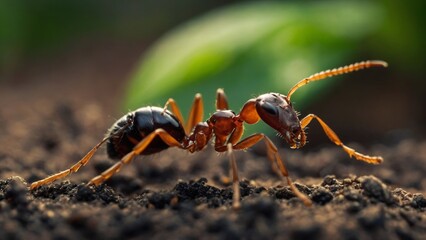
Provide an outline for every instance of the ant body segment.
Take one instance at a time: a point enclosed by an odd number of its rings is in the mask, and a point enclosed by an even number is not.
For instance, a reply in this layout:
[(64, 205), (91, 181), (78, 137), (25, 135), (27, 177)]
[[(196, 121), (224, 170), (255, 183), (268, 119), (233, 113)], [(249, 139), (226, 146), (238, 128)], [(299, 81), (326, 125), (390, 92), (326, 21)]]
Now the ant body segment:
[(280, 175), (285, 179), (295, 195), (306, 205), (312, 205), (311, 200), (297, 189), (291, 179), (274, 143), (264, 133), (258, 133), (241, 140), (244, 130), (243, 124), (254, 124), (261, 120), (277, 131), (280, 136), (294, 149), (303, 147), (306, 142), (305, 128), (313, 119), (317, 120), (330, 140), (342, 148), (349, 156), (371, 164), (378, 164), (383, 161), (382, 157), (364, 155), (344, 145), (332, 129), (320, 118), (314, 114), (310, 114), (300, 120), (290, 101), (292, 95), (298, 88), (311, 82), (371, 67), (386, 67), (388, 63), (381, 61), (365, 61), (330, 70), (320, 72), (302, 80), (289, 90), (287, 96), (279, 93), (267, 93), (251, 99), (246, 102), (238, 114), (229, 110), (226, 95), (222, 89), (217, 89), (216, 102), (216, 112), (203, 122), (203, 106), (201, 94), (196, 94), (186, 125), (184, 123), (182, 115), (175, 101), (170, 97), (163, 108), (150, 106), (141, 108), (127, 114), (117, 121), (110, 129), (106, 137), (94, 147), (77, 163), (65, 170), (38, 181), (32, 183), (30, 187), (31, 190), (59, 179), (79, 170), (82, 166), (86, 165), (102, 144), (107, 143), (107, 153), (110, 158), (119, 159), (116, 163), (99, 175), (90, 180), (88, 184), (99, 185), (108, 179), (120, 170), (122, 166), (129, 163), (138, 155), (147, 155), (162, 151), (170, 147), (177, 147), (193, 153), (204, 149), (211, 139), (214, 139), (214, 147), (217, 152), (228, 152), (232, 172), (233, 190), (233, 207), (238, 208), (240, 204), (239, 181), (237, 166), (233, 151), (246, 149), (263, 140), (266, 144), (268, 156), (274, 169), (278, 168)]

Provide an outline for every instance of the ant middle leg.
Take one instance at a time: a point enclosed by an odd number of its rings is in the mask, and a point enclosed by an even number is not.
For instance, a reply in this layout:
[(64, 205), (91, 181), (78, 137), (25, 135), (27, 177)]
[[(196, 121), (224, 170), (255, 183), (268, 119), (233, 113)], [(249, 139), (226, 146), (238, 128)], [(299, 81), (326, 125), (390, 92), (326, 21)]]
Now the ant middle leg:
[(358, 160), (373, 164), (378, 164), (382, 162), (383, 162), (383, 158), (379, 156), (371, 156), (365, 155), (355, 151), (355, 150), (343, 144), (342, 142), (336, 134), (322, 119), (317, 116), (313, 114), (309, 114), (300, 121), (301, 123), (301, 127), (304, 128), (310, 123), (312, 119), (316, 119), (320, 124), (326, 134), (331, 141), (337, 145), (342, 147), (345, 152), (351, 157), (353, 156)]
[(121, 169), (123, 165), (130, 163), (136, 156), (141, 154), (158, 135), (165, 143), (171, 147), (181, 147), (181, 144), (167, 132), (163, 129), (157, 129), (151, 133), (142, 140), (134, 147), (132, 151), (127, 154), (119, 161), (103, 172), (99, 175), (91, 179), (87, 185), (98, 185), (102, 183), (108, 179), (116, 173)]

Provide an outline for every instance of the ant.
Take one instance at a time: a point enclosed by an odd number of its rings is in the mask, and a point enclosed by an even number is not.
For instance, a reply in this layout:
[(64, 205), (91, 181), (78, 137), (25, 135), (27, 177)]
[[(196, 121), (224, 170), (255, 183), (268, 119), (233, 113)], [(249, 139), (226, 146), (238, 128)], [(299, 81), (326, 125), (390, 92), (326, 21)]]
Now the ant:
[[(129, 163), (138, 155), (147, 155), (159, 152), (171, 147), (181, 148), (192, 153), (203, 150), (214, 136), (214, 147), (217, 152), (228, 152), (229, 156), (233, 186), (233, 206), (236, 210), (240, 205), (239, 180), (236, 161), (232, 150), (241, 150), (249, 148), (263, 140), (266, 144), (267, 154), (272, 166), (288, 184), (295, 195), (307, 206), (312, 204), (311, 200), (297, 189), (289, 176), (287, 169), (278, 153), (278, 149), (269, 137), (260, 132), (241, 140), (244, 130), (244, 124), (254, 124), (261, 120), (277, 131), (280, 136), (294, 149), (302, 148), (306, 143), (306, 137), (305, 128), (313, 119), (317, 120), (330, 140), (335, 144), (341, 147), (349, 156), (371, 164), (378, 164), (383, 161), (383, 157), (364, 155), (345, 145), (342, 142), (332, 129), (320, 118), (314, 114), (310, 114), (300, 120), (290, 100), (293, 93), (301, 87), (311, 82), (371, 67), (386, 67), (387, 63), (383, 61), (365, 61), (317, 73), (300, 81), (291, 88), (286, 96), (279, 93), (266, 93), (247, 101), (238, 115), (228, 108), (228, 102), (223, 89), (218, 89), (216, 97), (216, 112), (203, 122), (203, 106), (201, 94), (196, 94), (189, 115), (188, 121), (185, 125), (179, 108), (174, 99), (170, 98), (163, 108), (150, 106), (140, 108), (127, 114), (114, 123), (105, 137), (95, 146), (79, 161), (68, 169), (52, 175), (31, 184), (31, 190), (59, 179), (79, 170), (82, 166), (86, 165), (102, 144), (107, 143), (107, 153), (110, 158), (119, 160), (109, 168), (89, 181), (88, 185), (99, 185), (108, 179), (120, 170), (122, 166)], [(167, 110), (170, 105), (171, 111)]]

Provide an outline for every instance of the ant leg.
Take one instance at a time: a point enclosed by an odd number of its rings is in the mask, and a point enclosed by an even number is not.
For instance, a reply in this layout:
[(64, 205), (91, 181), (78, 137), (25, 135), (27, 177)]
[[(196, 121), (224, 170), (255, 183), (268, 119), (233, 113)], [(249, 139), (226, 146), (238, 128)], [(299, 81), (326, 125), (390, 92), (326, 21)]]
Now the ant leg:
[(203, 103), (201, 94), (197, 93), (194, 98), (193, 104), (190, 111), (188, 119), (188, 121), (185, 127), (185, 131), (189, 134), (194, 127), (200, 122), (202, 122), (203, 118), (203, 114), (204, 110), (203, 107)]
[(152, 142), (156, 136), (159, 136), (167, 145), (177, 147), (181, 147), (181, 144), (167, 132), (163, 129), (158, 129), (148, 135), (133, 148), (133, 150), (126, 155), (119, 161), (99, 175), (90, 180), (87, 185), (98, 185), (110, 178), (112, 176), (121, 169), (122, 166), (131, 162), (134, 157), (141, 154), (148, 146)]
[[(228, 139), (228, 143), (232, 143), (232, 145), (236, 145), (240, 140), (244, 132), (244, 128), (242, 124), (237, 126)], [(272, 170), (277, 176), (281, 176), (281, 173), (277, 167), (277, 166), (275, 163), (275, 159), (273, 155), (272, 155), (270, 151), (267, 152), (268, 156), (268, 159), (270, 162)]]
[(353, 156), (358, 160), (364, 161), (368, 163), (374, 164), (378, 164), (382, 162), (383, 158), (379, 156), (370, 156), (362, 154), (349, 147), (348, 147), (342, 143), (342, 142), (333, 130), (321, 119), (317, 116), (313, 114), (310, 114), (301, 120), (301, 127), (304, 128), (310, 123), (312, 119), (316, 119), (320, 124), (326, 134), (331, 141), (337, 145), (342, 147), (345, 152), (351, 157)]
[(234, 131), (232, 132), (227, 141), (228, 143), (232, 143), (232, 145), (235, 145), (241, 138), (244, 133), (244, 127), (241, 122), (241, 124), (237, 124)]
[(233, 153), (233, 147), (231, 143), (229, 143), (225, 146), (227, 146), (228, 156), (229, 154), (230, 166), (232, 171), (233, 191), (233, 199), (232, 206), (234, 210), (236, 210), (240, 208), (240, 192), (239, 181), (238, 170), (236, 161), (235, 156)]
[[(241, 150), (249, 148), (257, 143), (262, 140), (265, 141), (268, 153), (268, 158), (272, 158), (272, 165), (275, 161), (278, 166), (281, 174), (280, 176), (286, 179), (287, 182), (294, 194), (307, 206), (311, 206), (312, 202), (307, 196), (299, 191), (296, 187), (293, 182), (290, 178), (287, 170), (280, 156), (279, 156), (277, 147), (275, 145), (268, 137), (261, 133), (259, 133), (250, 136), (242, 140), (238, 143), (231, 147), (236, 150)], [(225, 151), (225, 146), (216, 148), (216, 151), (221, 152)]]
[[(234, 131), (230, 136), (228, 139), (228, 143), (232, 143), (232, 145), (236, 145), (240, 140), (244, 132), (244, 128), (242, 124), (241, 125), (236, 127)], [(269, 162), (270, 160), (271, 167), (273, 172), (277, 174), (277, 176), (281, 176), (281, 173), (277, 167), (277, 166), (275, 163), (275, 159), (273, 155), (272, 155), (270, 151), (267, 151), (268, 157)], [(258, 140), (254, 142), (253, 145), (259, 141), (261, 140)]]
[(171, 106), (171, 111), (178, 119), (182, 126), (183, 124), (184, 126), (184, 122), (183, 117), (179, 108), (177, 105), (176, 101), (172, 98), (169, 98), (165, 105), (163, 109), (163, 114), (166, 111), (169, 105)]
[(223, 89), (222, 88), (218, 88), (216, 94), (216, 110), (225, 110), (229, 109), (227, 98), (225, 94)]
[(30, 185), (30, 190), (32, 190), (41, 186), (52, 182), (65, 177), (72, 173), (77, 172), (80, 168), (81, 167), (86, 165), (93, 156), (95, 152), (99, 149), (101, 145), (109, 139), (110, 138), (106, 137), (94, 147), (79, 161), (68, 169), (52, 175), (45, 178), (41, 180), (34, 182)]
[(191, 108), (189, 116), (188, 121), (185, 126), (185, 123), (182, 114), (176, 102), (173, 98), (169, 98), (165, 105), (162, 111), (166, 111), (166, 110), (170, 104), (171, 108), (171, 112), (177, 117), (179, 121), (184, 127), (186, 135), (189, 135), (194, 126), (198, 123), (202, 121), (203, 117), (203, 104), (201, 94), (197, 93), (194, 98), (193, 104)]

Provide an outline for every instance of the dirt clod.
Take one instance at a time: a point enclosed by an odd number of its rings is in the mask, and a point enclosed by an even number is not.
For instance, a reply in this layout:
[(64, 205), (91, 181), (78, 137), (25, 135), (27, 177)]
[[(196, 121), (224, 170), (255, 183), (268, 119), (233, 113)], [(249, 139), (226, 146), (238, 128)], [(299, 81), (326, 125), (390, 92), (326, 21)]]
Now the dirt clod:
[(0, 199), (4, 199), (12, 208), (14, 208), (18, 209), (18, 211), (25, 209), (28, 205), (29, 204), (29, 200), (27, 196), (27, 188), (26, 184), (22, 178), (18, 177), (14, 177), (7, 179), (5, 182), (3, 179), (1, 183), (0, 181), (0, 186), (4, 186), (3, 190), (2, 190), (0, 195)]
[(391, 204), (395, 203), (395, 200), (385, 184), (383, 184), (380, 180), (373, 176), (367, 176), (359, 179), (361, 183), (361, 188), (364, 190), (364, 194), (387, 204)]
[(422, 209), (426, 208), (426, 198), (421, 194), (414, 194), (414, 197), (413, 197), (411, 205), (415, 208)]
[(313, 191), (311, 196), (313, 201), (319, 204), (323, 205), (327, 203), (333, 199), (333, 194), (332, 196), (331, 192), (326, 189), (322, 187), (319, 187)]

